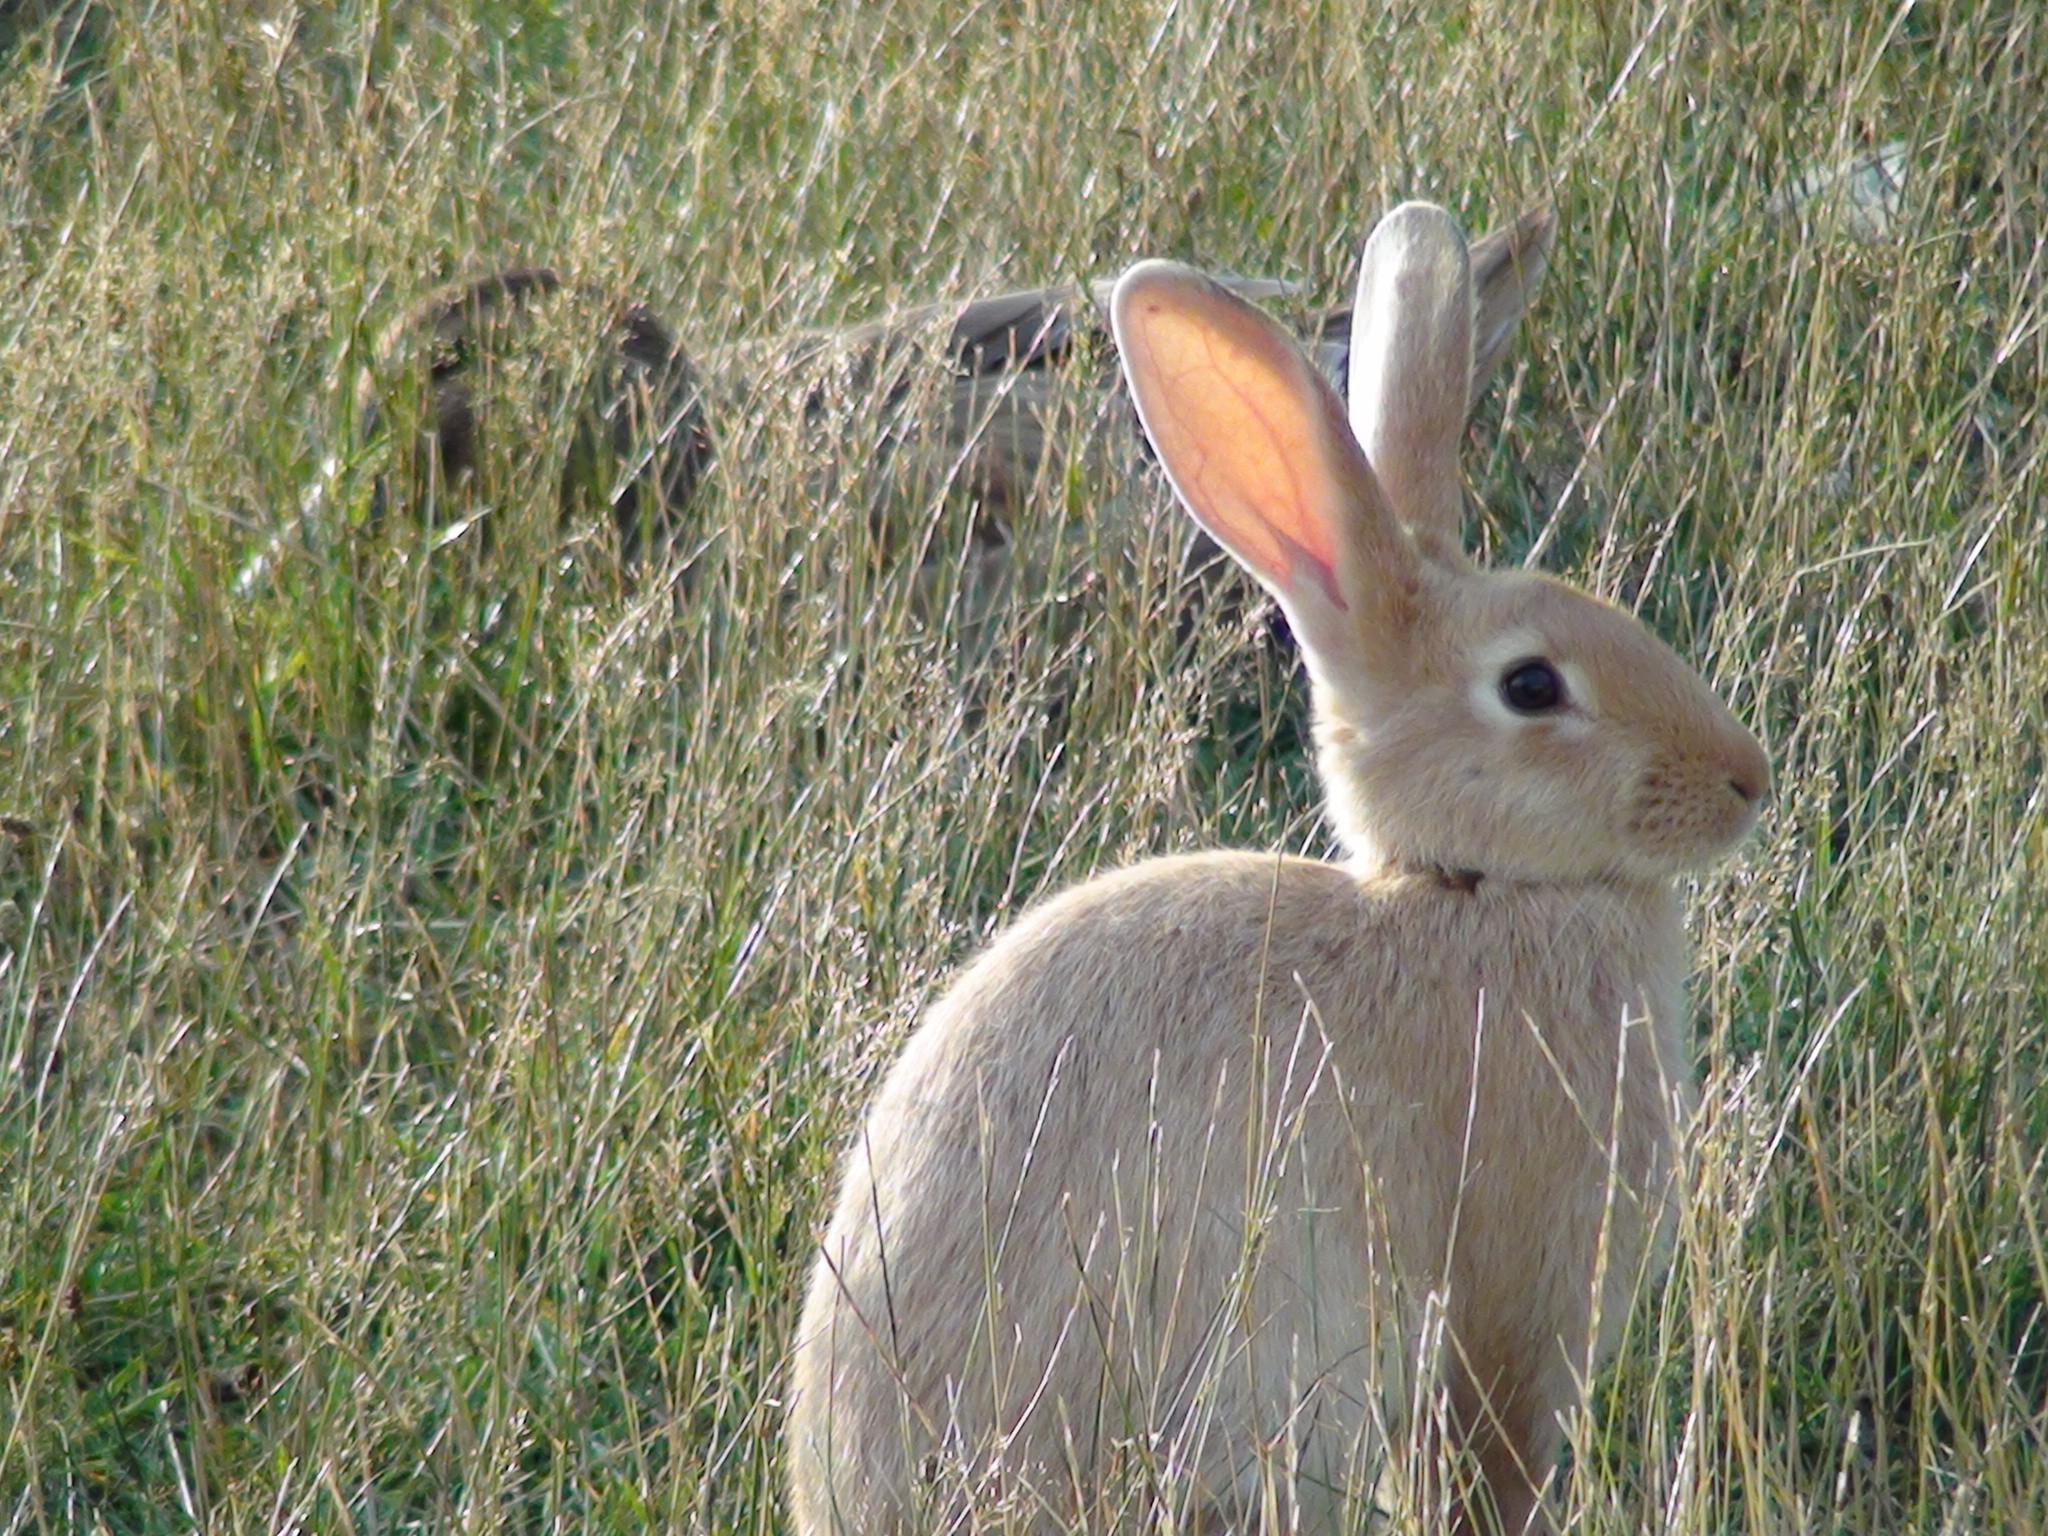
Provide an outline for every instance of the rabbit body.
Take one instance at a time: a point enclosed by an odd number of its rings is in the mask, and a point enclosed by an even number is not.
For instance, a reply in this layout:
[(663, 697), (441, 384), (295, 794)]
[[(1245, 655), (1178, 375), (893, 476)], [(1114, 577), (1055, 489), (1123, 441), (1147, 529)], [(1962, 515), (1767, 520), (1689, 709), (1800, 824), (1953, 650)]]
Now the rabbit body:
[(1413, 1472), (1408, 1496), (1458, 1532), (1549, 1530), (1542, 1499), (1570, 1409), (1610, 1348), (1667, 1223), (1677, 1135), (1693, 1096), (1682, 1031), (1683, 923), (1673, 879), (1724, 856), (1752, 827), (1770, 775), (1761, 747), (1691, 669), (1627, 612), (1536, 572), (1479, 570), (1461, 551), (1459, 454), (1479, 321), (1468, 249), (1443, 210), (1410, 203), (1382, 221), (1363, 258), (1346, 405), (1290, 335), (1251, 306), (1188, 268), (1145, 262), (1118, 283), (1111, 318), (1140, 421), (1183, 505), (1280, 600), (1310, 675), (1319, 767), (1346, 863), (1228, 852), (1157, 861), (1086, 884), (1025, 916), (933, 1006), (887, 1077), (850, 1152), (794, 1348), (788, 1466), (799, 1533), (1127, 1529), (1134, 1513), (1174, 1527), (1334, 1531), (1355, 1519), (1383, 1462)]
[[(1670, 887), (1457, 881), (1258, 854), (1217, 853), (1153, 861), (1068, 891), (1023, 920), (966, 972), (918, 1029), (867, 1113), (813, 1281), (794, 1367), (791, 1437), (800, 1532), (943, 1529), (947, 1488), (1066, 1526), (1086, 1518), (1107, 1447), (1122, 1443), (1183, 1470), (1204, 1514), (1243, 1529), (1276, 1476), (1307, 1530), (1329, 1530), (1369, 1480), (1383, 1425), (1405, 1418), (1432, 1297), (1459, 1348), (1440, 1371), (1455, 1412), (1467, 1378), (1535, 1384), (1493, 1405), (1539, 1480), (1558, 1446), (1554, 1411), (1621, 1323), (1664, 1200), (1674, 1120), (1690, 1089), (1678, 1028), (1684, 935)], [(935, 1476), (925, 1460), (944, 1447), (958, 1463)]]

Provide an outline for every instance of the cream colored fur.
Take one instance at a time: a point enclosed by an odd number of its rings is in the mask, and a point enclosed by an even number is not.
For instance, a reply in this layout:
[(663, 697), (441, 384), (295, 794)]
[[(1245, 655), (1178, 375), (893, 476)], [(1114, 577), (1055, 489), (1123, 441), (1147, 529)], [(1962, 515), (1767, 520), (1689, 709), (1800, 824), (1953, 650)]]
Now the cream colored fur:
[[(1139, 412), (1184, 505), (1277, 594), (1305, 648), (1334, 817), (1355, 857), (1345, 865), (1242, 852), (1153, 861), (1069, 891), (1019, 920), (931, 1009), (884, 1082), (849, 1153), (794, 1345), (788, 1427), (789, 1480), (799, 1536), (974, 1529), (1348, 1529), (1377, 1483), (1454, 1529), (1547, 1530), (1541, 1499), (1569, 1411), (1614, 1339), (1666, 1225), (1675, 1134), (1691, 1102), (1680, 989), (1687, 960), (1673, 875), (1717, 858), (1748, 830), (1769, 777), (1760, 748), (1686, 667), (1627, 615), (1545, 577), (1473, 570), (1457, 548), (1456, 454), (1472, 363), (1472, 287), (1463, 243), (1442, 211), (1409, 204), (1384, 220), (1365, 253), (1358, 318), (1377, 363), (1354, 364), (1352, 421), (1293, 342), (1254, 309), (1188, 270), (1149, 262), (1118, 285), (1114, 325)], [(1539, 656), (1564, 680), (1565, 703), (1532, 716), (1509, 707), (1503, 675)]]

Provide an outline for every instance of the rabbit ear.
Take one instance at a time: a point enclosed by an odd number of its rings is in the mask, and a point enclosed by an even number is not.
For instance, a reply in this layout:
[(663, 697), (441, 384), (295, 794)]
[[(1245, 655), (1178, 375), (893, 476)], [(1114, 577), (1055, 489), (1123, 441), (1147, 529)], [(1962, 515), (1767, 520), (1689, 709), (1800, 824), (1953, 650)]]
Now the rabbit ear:
[(1473, 308), (1471, 274), (1465, 242), (1447, 212), (1433, 205), (1410, 201), (1386, 215), (1369, 238), (1361, 262), (1349, 371), (1350, 422), (1398, 518), (1437, 555), (1454, 559), (1460, 544), (1462, 490), (1458, 460), (1473, 372)]
[(1472, 244), (1468, 255), (1475, 298), (1472, 380), (1468, 411), (1502, 356), (1547, 269), (1556, 234), (1556, 220), (1553, 210), (1537, 205), (1524, 211), (1513, 223), (1488, 233)]
[(1400, 628), (1418, 600), (1420, 573), (1418, 553), (1392, 514), (1373, 471), (1348, 428), (1341, 402), (1292, 337), (1263, 313), (1194, 269), (1151, 260), (1127, 271), (1111, 298), (1111, 320), (1124, 372), (1146, 433), (1186, 510), (1277, 596), (1311, 661), (1326, 676), (1333, 664), (1355, 662), (1359, 647)]

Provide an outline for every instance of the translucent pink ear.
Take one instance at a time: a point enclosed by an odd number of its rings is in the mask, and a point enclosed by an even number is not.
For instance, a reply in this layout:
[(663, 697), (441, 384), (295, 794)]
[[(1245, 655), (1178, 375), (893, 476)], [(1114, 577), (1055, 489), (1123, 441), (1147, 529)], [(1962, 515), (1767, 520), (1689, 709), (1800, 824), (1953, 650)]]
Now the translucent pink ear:
[(1291, 336), (1271, 319), (1200, 273), (1174, 263), (1151, 261), (1130, 269), (1118, 283), (1111, 301), (1112, 326), (1140, 420), (1186, 510), (1278, 597), (1313, 664), (1354, 663), (1364, 631), (1379, 631), (1388, 621), (1387, 603), (1412, 597), (1417, 577), (1415, 552), (1388, 512), (1373, 471), (1352, 435), (1339, 400)]
[(1434, 205), (1410, 201), (1387, 215), (1373, 232), (1363, 253), (1354, 317), (1349, 380), (1350, 422), (1398, 518), (1437, 552), (1456, 551), (1461, 540), (1462, 502), (1459, 455), (1473, 375), (1473, 289), (1466, 245), (1450, 215)]

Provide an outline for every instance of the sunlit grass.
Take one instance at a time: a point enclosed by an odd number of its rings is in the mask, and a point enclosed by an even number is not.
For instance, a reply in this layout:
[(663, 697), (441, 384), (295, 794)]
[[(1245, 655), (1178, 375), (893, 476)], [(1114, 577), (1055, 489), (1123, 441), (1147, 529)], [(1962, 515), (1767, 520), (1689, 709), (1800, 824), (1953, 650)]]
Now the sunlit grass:
[[(2048, 31), (2028, 6), (1796, 9), (1731, 3), (1369, 13), (1299, 3), (1062, 9), (1036, 5), (258, 7), (169, 0), (152, 6), (28, 5), (0, 38), (0, 1309), (0, 1530), (774, 1529), (780, 1361), (836, 1153), (866, 1090), (948, 968), (1034, 895), (1147, 853), (1219, 842), (1321, 847), (1290, 698), (1255, 617), (1178, 635), (1176, 516), (1135, 460), (1047, 481), (1013, 520), (1028, 561), (994, 617), (970, 588), (972, 508), (874, 452), (881, 406), (856, 400), (822, 443), (779, 375), (716, 426), (719, 458), (670, 566), (622, 579), (599, 530), (556, 526), (557, 461), (577, 402), (536, 388), (485, 513), (435, 501), (408, 444), (424, 404), (397, 391), (370, 421), (356, 390), (392, 323), (441, 283), (534, 260), (652, 303), (701, 361), (941, 294), (1106, 275), (1152, 253), (1300, 280), (1306, 305), (1339, 297), (1368, 221), (1398, 196), (1435, 196), (1477, 230), (1545, 198), (1561, 211), (1559, 255), (1474, 434), (1475, 539), (1636, 603), (1769, 739), (1781, 786), (1758, 839), (1693, 902), (1704, 1109), (1681, 1251), (1580, 1428), (1561, 1504), (1588, 1531), (2021, 1531), (2048, 1524), (2048, 815), (2048, 522), (2043, 513)], [(1904, 190), (1875, 239), (1823, 202), (1770, 212), (1801, 176), (1902, 141)]]

